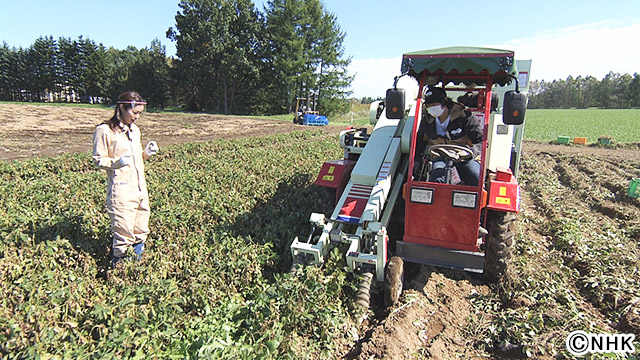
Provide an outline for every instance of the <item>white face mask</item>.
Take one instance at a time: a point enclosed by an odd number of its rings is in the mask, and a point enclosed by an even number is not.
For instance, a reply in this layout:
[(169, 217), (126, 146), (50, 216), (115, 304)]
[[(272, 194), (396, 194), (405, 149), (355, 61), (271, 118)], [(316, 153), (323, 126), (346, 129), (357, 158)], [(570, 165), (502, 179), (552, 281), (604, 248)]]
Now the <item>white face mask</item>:
[(443, 114), (444, 110), (444, 106), (442, 105), (436, 105), (428, 108), (428, 113), (434, 117), (438, 117)]

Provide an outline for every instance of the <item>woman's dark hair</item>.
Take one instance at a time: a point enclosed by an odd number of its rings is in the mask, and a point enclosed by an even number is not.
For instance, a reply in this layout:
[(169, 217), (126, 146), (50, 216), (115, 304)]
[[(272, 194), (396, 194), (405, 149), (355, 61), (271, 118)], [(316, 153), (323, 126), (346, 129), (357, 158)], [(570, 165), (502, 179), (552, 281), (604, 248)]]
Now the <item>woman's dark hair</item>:
[(442, 103), (442, 105), (446, 106), (450, 111), (454, 104), (454, 102), (451, 98), (447, 97), (446, 96)]
[(146, 102), (138, 92), (132, 91), (127, 91), (120, 94), (117, 100), (115, 107), (114, 115), (110, 119), (104, 122), (113, 130), (117, 129), (121, 121), (122, 115), (122, 110), (127, 110), (132, 108), (138, 103), (142, 104), (146, 104)]

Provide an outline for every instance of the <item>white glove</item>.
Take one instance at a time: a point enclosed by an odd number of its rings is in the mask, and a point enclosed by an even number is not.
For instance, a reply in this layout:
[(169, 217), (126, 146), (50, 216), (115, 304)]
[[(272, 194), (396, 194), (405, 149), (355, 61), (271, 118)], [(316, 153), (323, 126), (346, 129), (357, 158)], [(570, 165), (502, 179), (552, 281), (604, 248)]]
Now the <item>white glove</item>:
[(159, 148), (156, 142), (154, 141), (150, 141), (146, 146), (144, 151), (147, 156), (150, 157), (155, 154), (159, 151)]
[(133, 163), (133, 155), (129, 153), (122, 156), (113, 164), (113, 168), (116, 169), (123, 168), (121, 167), (127, 166)]

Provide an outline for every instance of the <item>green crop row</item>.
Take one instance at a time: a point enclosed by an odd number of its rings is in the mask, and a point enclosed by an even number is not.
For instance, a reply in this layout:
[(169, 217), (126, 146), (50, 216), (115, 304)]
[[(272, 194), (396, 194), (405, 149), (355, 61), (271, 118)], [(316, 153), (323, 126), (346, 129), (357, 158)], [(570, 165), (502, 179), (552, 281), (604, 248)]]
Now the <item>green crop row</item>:
[(588, 143), (596, 143), (601, 136), (611, 136), (613, 143), (635, 143), (640, 142), (640, 109), (529, 109), (526, 113), (526, 127), (524, 133), (525, 139), (549, 142), (557, 140), (558, 136), (567, 136), (572, 139), (576, 137), (586, 137)]
[(0, 163), (0, 355), (3, 359), (46, 358), (90, 359), (143, 358), (330, 358), (338, 345), (353, 336), (353, 282), (341, 268), (345, 266), (341, 256), (333, 253), (326, 267), (308, 267), (293, 277), (287, 271), (291, 263), (288, 245), (294, 236), (307, 234), (309, 211), (325, 211), (332, 194), (311, 184), (323, 160), (342, 156), (333, 136), (308, 131), (268, 137), (167, 146), (146, 167), (152, 209), (151, 234), (143, 259), (114, 270), (108, 269), (110, 239), (109, 222), (104, 205), (106, 174), (92, 167), (89, 153)]

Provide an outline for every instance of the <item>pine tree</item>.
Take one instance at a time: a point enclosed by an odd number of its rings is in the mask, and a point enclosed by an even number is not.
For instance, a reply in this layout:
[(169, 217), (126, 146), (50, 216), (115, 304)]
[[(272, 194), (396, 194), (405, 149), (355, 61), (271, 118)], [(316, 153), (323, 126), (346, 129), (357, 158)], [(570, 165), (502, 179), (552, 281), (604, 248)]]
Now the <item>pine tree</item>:
[(151, 42), (151, 47), (140, 50), (138, 54), (136, 63), (132, 66), (129, 78), (127, 82), (129, 88), (138, 91), (148, 102), (150, 106), (158, 108), (165, 108), (169, 94), (169, 67), (167, 61), (165, 47), (156, 39)]
[[(83, 90), (82, 77), (82, 51), (80, 43), (77, 41), (61, 37), (58, 41), (57, 63), (58, 63), (61, 90), (64, 96), (64, 101), (75, 101), (75, 97)], [(82, 36), (78, 39), (82, 40)]]
[(179, 5), (182, 10), (176, 16), (176, 29), (170, 28), (167, 33), (167, 37), (175, 41), (179, 60), (176, 65), (183, 91), (189, 103), (198, 110), (221, 112), (226, 114), (234, 112), (234, 105), (237, 99), (251, 92), (258, 82), (259, 54), (259, 34), (261, 26), (257, 12), (251, 0), (182, 0)]
[(85, 92), (83, 95), (87, 97), (92, 102), (108, 97), (107, 86), (106, 59), (106, 50), (103, 44), (96, 45), (94, 41), (86, 39), (81, 47), (83, 47), (84, 61), (86, 65), (83, 74), (83, 81), (85, 85)]
[(5, 101), (10, 101), (13, 99), (11, 98), (12, 86), (9, 71), (9, 66), (11, 59), (12, 51), (4, 41), (2, 47), (0, 47), (0, 100)]
[(44, 101), (46, 92), (53, 92), (57, 89), (58, 77), (58, 72), (55, 56), (57, 52), (57, 44), (53, 37), (39, 37), (28, 50), (28, 66), (31, 71), (32, 76), (29, 88), (32, 97), (32, 101)]
[(345, 34), (341, 32), (335, 16), (327, 11), (319, 0), (271, 0), (268, 4), (266, 16), (269, 39), (269, 51), (275, 71), (275, 82), (279, 88), (279, 99), (282, 108), (290, 111), (296, 97), (301, 95), (305, 97), (309, 94), (316, 93), (319, 99), (319, 111), (325, 114), (329, 114), (345, 110), (349, 106), (345, 99), (349, 94), (346, 90), (352, 79), (346, 72), (351, 59), (343, 59), (344, 54), (343, 43)]

